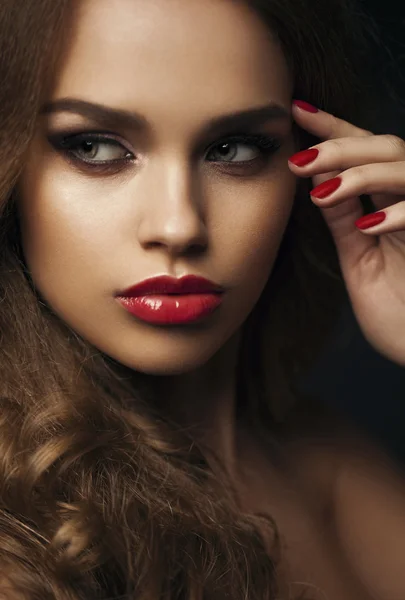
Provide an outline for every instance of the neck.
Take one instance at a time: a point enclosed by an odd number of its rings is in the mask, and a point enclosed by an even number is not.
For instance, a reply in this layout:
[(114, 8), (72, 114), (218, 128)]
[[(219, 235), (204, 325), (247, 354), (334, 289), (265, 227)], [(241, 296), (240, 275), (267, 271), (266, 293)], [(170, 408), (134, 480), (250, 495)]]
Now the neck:
[(239, 341), (232, 338), (207, 364), (195, 371), (179, 376), (162, 376), (153, 378), (153, 388), (159, 403), (165, 410), (181, 427), (185, 427), (190, 432), (194, 439), (215, 453), (231, 476), (236, 476), (236, 419), (235, 415), (236, 401), (236, 377)]

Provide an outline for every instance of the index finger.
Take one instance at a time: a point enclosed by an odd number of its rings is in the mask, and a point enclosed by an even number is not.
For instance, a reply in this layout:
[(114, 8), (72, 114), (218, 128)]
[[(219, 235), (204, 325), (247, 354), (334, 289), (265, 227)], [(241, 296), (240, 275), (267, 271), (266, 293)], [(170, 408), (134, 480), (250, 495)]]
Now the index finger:
[(305, 102), (298, 100), (294, 100), (292, 106), (292, 115), (299, 126), (315, 136), (323, 140), (328, 140), (345, 137), (359, 137), (374, 136), (372, 132), (358, 127), (350, 123), (331, 114), (321, 110)]

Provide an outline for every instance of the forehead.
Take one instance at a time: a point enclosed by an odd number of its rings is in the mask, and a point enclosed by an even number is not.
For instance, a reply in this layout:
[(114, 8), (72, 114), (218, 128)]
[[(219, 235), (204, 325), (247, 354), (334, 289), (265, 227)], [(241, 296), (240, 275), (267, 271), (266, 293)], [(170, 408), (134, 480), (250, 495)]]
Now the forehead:
[(186, 106), (202, 115), (207, 106), (210, 113), (251, 104), (272, 101), (288, 104), (291, 93), (291, 83), (285, 59), (270, 31), (259, 18), (245, 3), (232, 0), (79, 0), (73, 29), (52, 96), (56, 98), (75, 95), (86, 100), (131, 109), (135, 102), (149, 111), (160, 110), (166, 102), (174, 110), (173, 102), (180, 102), (182, 112)]

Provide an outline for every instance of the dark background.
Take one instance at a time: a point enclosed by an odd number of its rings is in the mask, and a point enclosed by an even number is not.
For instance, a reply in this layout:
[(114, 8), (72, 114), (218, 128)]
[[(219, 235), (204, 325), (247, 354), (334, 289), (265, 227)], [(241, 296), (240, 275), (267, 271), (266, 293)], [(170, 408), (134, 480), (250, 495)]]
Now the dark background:
[[(349, 304), (344, 309), (337, 331), (314, 370), (310, 373), (305, 386), (325, 402), (343, 408), (355, 423), (366, 430), (381, 442), (384, 447), (405, 464), (405, 370), (383, 358), (375, 352), (361, 334)], [(361, 7), (372, 16), (377, 25), (383, 48), (377, 46), (370, 59), (375, 73), (375, 85), (380, 86), (382, 93), (382, 108), (377, 133), (393, 133), (405, 139), (405, 0), (360, 0)], [(405, 336), (405, 331), (398, 334)]]

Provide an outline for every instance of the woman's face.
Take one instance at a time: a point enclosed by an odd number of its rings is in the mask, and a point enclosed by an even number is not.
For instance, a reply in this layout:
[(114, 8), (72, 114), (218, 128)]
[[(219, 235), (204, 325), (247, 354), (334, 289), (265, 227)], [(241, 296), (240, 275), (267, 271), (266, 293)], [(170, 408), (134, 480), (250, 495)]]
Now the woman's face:
[[(238, 331), (257, 301), (270, 274), (292, 206), (296, 183), (286, 163), (294, 149), (290, 111), (292, 84), (284, 56), (259, 18), (242, 3), (213, 0), (83, 0), (80, 4), (74, 32), (42, 114), (19, 186), (18, 206), (25, 257), (37, 290), (57, 315), (93, 345), (130, 368), (153, 374), (185, 373), (208, 362)], [(138, 291), (142, 297), (122, 304), (116, 294), (146, 279), (164, 274), (178, 279), (192, 274), (213, 281), (222, 291), (190, 288), (181, 290), (195, 294), (167, 296), (168, 289)], [(134, 306), (135, 316), (124, 306)]]

